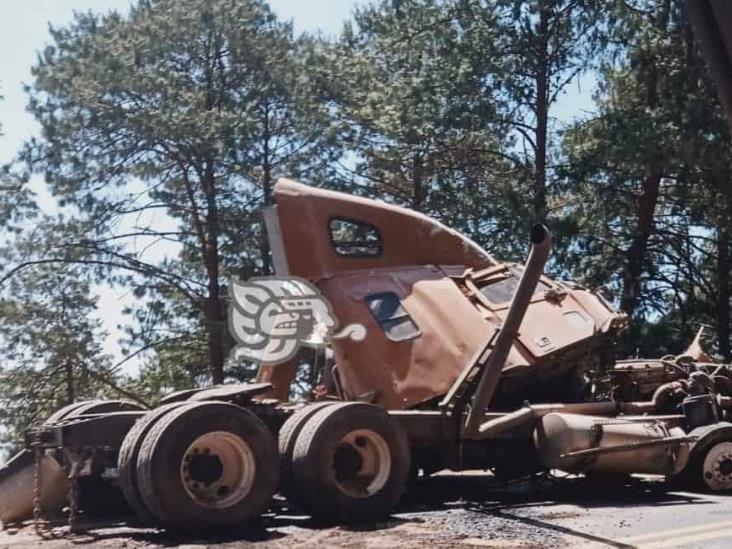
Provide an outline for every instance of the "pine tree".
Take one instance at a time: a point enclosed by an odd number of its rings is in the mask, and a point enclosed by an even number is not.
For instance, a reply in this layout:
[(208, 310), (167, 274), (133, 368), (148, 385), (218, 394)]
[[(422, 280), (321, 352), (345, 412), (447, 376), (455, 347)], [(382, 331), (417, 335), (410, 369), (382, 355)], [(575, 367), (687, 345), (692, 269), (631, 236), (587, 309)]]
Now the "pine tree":
[[(36, 172), (42, 172), (62, 205), (75, 207), (88, 232), (76, 239), (60, 238), (57, 255), (82, 251), (87, 259), (108, 267), (106, 275), (137, 290), (136, 316), (148, 319), (134, 334), (135, 343), (149, 348), (174, 342), (188, 347), (198, 365), (205, 365), (214, 384), (223, 382), (227, 346), (224, 277), (269, 272), (269, 260), (256, 210), (269, 202), (272, 183), (278, 175), (303, 175), (322, 163), (327, 121), (304, 69), (308, 56), (297, 54), (301, 45), (293, 39), (291, 25), (278, 21), (263, 0), (247, 0), (234, 3), (223, 0), (142, 0), (126, 16), (78, 14), (70, 26), (51, 30), (53, 39), (33, 69), (30, 109), (42, 126), (42, 137), (27, 144), (23, 157)], [(205, 356), (200, 356), (199, 335), (205, 338)]]
[(111, 359), (102, 351), (101, 342), (104, 338), (90, 288), (82, 269), (61, 267), (57, 265), (40, 264), (5, 282), (0, 303), (0, 355), (4, 358), (0, 371), (0, 422), (3, 426), (0, 442), (13, 449), (22, 441), (25, 430), (63, 406), (76, 401), (104, 397), (121, 398), (135, 395), (116, 385), (123, 382), (111, 369)]
[(729, 357), (729, 246), (728, 235), (731, 142), (715, 97), (678, 2), (662, 0), (639, 3), (621, 12), (622, 22), (616, 30), (626, 42), (617, 63), (607, 65), (602, 75), (597, 115), (577, 123), (565, 133), (564, 147), (568, 157), (568, 190), (565, 200), (572, 205), (572, 214), (580, 236), (575, 239), (575, 270), (593, 285), (607, 283), (613, 288), (621, 308), (636, 320), (625, 341), (626, 351), (650, 355), (680, 352), (701, 322), (716, 325), (719, 354)]
[(482, 21), (459, 2), (431, 0), (406, 0), (398, 2), (386, 1), (357, 10), (352, 23), (347, 24), (342, 36), (323, 63), (342, 139), (351, 154), (340, 168), (346, 179), (351, 179), (359, 192), (386, 199), (439, 218), (495, 251), (501, 251), (508, 228), (496, 222), (503, 206), (521, 199), (509, 184), (514, 158), (506, 152), (509, 144), (498, 128), (497, 91), (493, 74), (499, 68), (490, 62), (495, 58), (496, 28)]

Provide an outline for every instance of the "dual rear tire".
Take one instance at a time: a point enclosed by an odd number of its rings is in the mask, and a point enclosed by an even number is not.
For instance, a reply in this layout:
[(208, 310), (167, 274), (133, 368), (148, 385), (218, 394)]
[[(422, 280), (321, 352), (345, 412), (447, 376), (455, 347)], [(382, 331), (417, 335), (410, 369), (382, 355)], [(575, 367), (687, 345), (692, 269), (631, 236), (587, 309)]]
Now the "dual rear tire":
[(410, 472), (410, 453), (407, 438), (400, 426), (392, 420), (384, 410), (374, 405), (350, 402), (323, 406), (299, 423), (293, 431), (283, 429), (280, 433), (280, 448), (285, 470), (291, 475), (291, 484), (284, 493), (297, 494), (295, 503), (299, 504), (310, 514), (319, 520), (350, 522), (381, 519), (388, 516), (403, 493)]
[(176, 530), (195, 530), (213, 527), (241, 527), (255, 519), (268, 507), (278, 484), (277, 449), (271, 432), (255, 414), (236, 405), (219, 402), (173, 403), (154, 410), (141, 419), (127, 435), (121, 448), (119, 462), (120, 482), (126, 498), (137, 515), (146, 522), (157, 522)]
[(315, 404), (293, 414), (280, 431), (278, 450), (272, 433), (254, 413), (236, 405), (219, 402), (181, 402), (161, 406), (142, 417), (127, 434), (120, 449), (118, 463), (120, 484), (126, 499), (141, 520), (179, 530), (192, 530), (246, 526), (267, 509), (278, 486), (280, 474), (283, 478), (282, 490), (290, 500), (319, 520), (351, 522), (384, 518), (390, 513), (403, 493), (410, 472), (410, 453), (407, 438), (401, 427), (381, 408), (365, 403), (339, 403)]

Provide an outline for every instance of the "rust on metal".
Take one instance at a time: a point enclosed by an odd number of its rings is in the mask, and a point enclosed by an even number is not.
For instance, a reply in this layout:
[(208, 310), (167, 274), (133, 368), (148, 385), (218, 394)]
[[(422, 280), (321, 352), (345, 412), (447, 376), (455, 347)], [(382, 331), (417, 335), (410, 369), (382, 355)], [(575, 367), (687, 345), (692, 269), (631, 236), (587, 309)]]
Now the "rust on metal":
[[(422, 214), (384, 203), (280, 180), (275, 188), (276, 211), (285, 260), (277, 259), (276, 264), (287, 264), (289, 273), (313, 281), (328, 299), (342, 325), (357, 322), (366, 325), (368, 335), (364, 341), (336, 341), (332, 343), (345, 394), (350, 399), (368, 400), (390, 409), (405, 409), (446, 394), (490, 335), (506, 321), (510, 301), (523, 269), (520, 264), (500, 263), (467, 238)], [(495, 399), (496, 406), (509, 406), (533, 396), (534, 401), (564, 393), (572, 378), (580, 378), (587, 366), (611, 368), (613, 357), (604, 352), (626, 319), (607, 305), (599, 296), (581, 287), (562, 285), (541, 275), (538, 289), (530, 298), (525, 318), (507, 357)], [(419, 330), (416, 336), (397, 340), (389, 336), (369, 309), (368, 298), (382, 294), (393, 294)], [(379, 239), (367, 253), (342, 255), (333, 240), (332, 227), (334, 220), (354, 223)], [(272, 374), (260, 375), (260, 380), (269, 379)]]

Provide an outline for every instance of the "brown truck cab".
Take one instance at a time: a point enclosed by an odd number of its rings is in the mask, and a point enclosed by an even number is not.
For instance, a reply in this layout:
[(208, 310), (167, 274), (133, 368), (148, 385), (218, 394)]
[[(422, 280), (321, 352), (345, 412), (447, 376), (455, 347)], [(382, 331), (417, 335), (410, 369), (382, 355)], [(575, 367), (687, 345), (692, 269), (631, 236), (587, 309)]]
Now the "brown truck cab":
[[(333, 340), (332, 346), (343, 391), (348, 399), (365, 400), (393, 410), (423, 407), (445, 395), (476, 353), (503, 323), (521, 274), (522, 265), (499, 262), (471, 240), (435, 220), (405, 208), (309, 186), (283, 179), (275, 186), (276, 207), (268, 214), (270, 239), (277, 276), (295, 275), (313, 282), (330, 302), (341, 325), (360, 323), (367, 328), (363, 341)], [(601, 296), (576, 285), (556, 282), (541, 276), (502, 371), (501, 380), (493, 400), (494, 406), (507, 407), (528, 401), (541, 402), (557, 398), (579, 401), (587, 396), (590, 373), (612, 369), (614, 358), (611, 351), (616, 334), (627, 323), (624, 315), (615, 311)]]

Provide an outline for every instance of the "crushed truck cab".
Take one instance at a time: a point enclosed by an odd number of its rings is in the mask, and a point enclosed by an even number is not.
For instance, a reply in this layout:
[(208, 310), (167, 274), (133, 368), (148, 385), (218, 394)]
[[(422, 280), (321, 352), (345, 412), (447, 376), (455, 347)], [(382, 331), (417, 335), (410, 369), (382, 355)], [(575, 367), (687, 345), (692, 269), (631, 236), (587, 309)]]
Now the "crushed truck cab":
[[(336, 340), (332, 344), (343, 392), (349, 399), (369, 401), (389, 409), (408, 409), (445, 396), (473, 356), (503, 323), (521, 273), (521, 265), (498, 262), (471, 240), (431, 218), (403, 208), (280, 179), (275, 189), (276, 207), (267, 214), (279, 231), (269, 231), (277, 276), (299, 276), (315, 283), (331, 304), (340, 324), (362, 323), (368, 332), (364, 341)], [(563, 284), (541, 276), (520, 329), (508, 356), (494, 403), (502, 407), (545, 399), (583, 399), (587, 373), (610, 370), (614, 364), (613, 345), (618, 330), (625, 326), (627, 317), (613, 310), (601, 296), (573, 284)]]
[[(483, 469), (507, 480), (557, 469), (584, 475), (651, 473), (694, 487), (716, 491), (732, 490), (732, 370), (703, 354), (698, 338), (683, 355), (651, 360), (616, 361), (614, 340), (628, 322), (603, 296), (573, 283), (552, 280), (543, 273), (552, 237), (543, 225), (530, 230), (528, 258), (524, 264), (500, 262), (465, 236), (420, 213), (373, 200), (280, 180), (274, 190), (276, 205), (263, 212), (276, 276), (297, 278), (317, 288), (328, 301), (340, 329), (326, 343), (310, 341), (312, 357), (296, 357), (283, 364), (261, 364), (256, 379), (249, 383), (183, 391), (167, 396), (151, 411), (120, 401), (73, 404), (27, 432), (27, 452), (0, 472), (0, 510), (12, 507), (14, 519), (30, 508), (37, 517), (54, 503), (30, 487), (14, 499), (6, 487), (18, 485), (19, 474), (39, 482), (51, 459), (68, 474), (71, 520), (78, 508), (94, 509), (100, 489), (116, 490), (141, 521), (177, 530), (238, 526), (254, 520), (268, 508), (276, 491), (286, 496), (289, 506), (328, 521), (374, 520), (389, 514), (415, 474), (428, 475), (439, 470)], [(290, 384), (308, 378), (310, 389), (292, 402)], [(341, 337), (354, 326), (360, 326), (363, 337)]]

